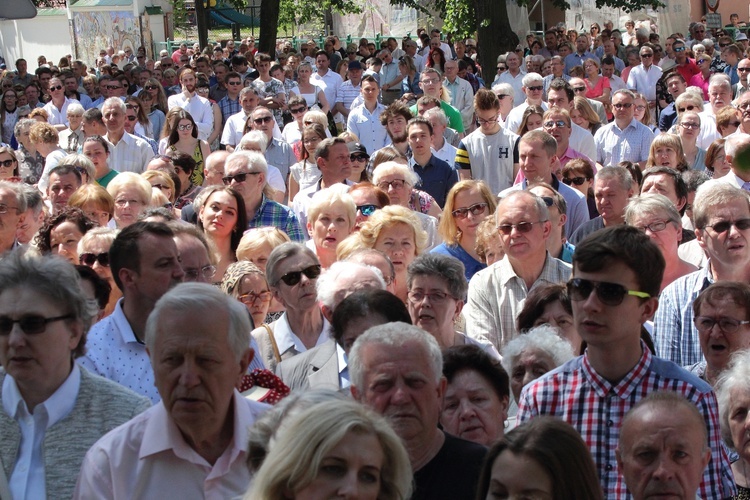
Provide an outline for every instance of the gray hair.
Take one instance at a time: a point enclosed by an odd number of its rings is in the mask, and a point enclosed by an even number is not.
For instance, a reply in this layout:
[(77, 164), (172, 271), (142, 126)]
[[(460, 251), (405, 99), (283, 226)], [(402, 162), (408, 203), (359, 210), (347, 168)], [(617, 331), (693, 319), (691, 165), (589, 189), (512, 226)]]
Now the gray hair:
[(446, 115), (444, 111), (438, 107), (432, 108), (423, 113), (424, 118), (428, 119), (428, 120), (434, 117), (438, 122), (447, 127), (449, 122)]
[(28, 132), (31, 126), (38, 122), (34, 119), (24, 118), (18, 120), (14, 127), (14, 136), (18, 137), (22, 136), (24, 132)]
[(572, 347), (568, 341), (559, 336), (558, 329), (552, 326), (546, 324), (532, 328), (528, 332), (517, 337), (509, 342), (502, 350), (502, 364), (508, 374), (512, 374), (514, 366), (521, 354), (530, 349), (541, 351), (549, 355), (552, 359), (556, 366), (560, 366), (575, 357)]
[(3, 190), (12, 193), (15, 199), (15, 204), (17, 208), (17, 213), (20, 214), (27, 210), (27, 206), (25, 194), (25, 190), (20, 183), (5, 181), (0, 181), (0, 190)]
[(69, 115), (75, 115), (82, 116), (85, 111), (85, 110), (81, 104), (77, 103), (70, 103), (66, 111), (66, 116)]
[(267, 176), (268, 166), (266, 159), (262, 154), (254, 151), (235, 151), (226, 158), (225, 163), (225, 171), (231, 165), (235, 164), (240, 164), (250, 169), (255, 172), (260, 172)]
[(515, 92), (512, 86), (508, 83), (499, 83), (493, 86), (492, 87), (492, 91), (499, 91), (510, 96), (511, 99), (515, 98), (514, 97)]
[(240, 91), (239, 95), (239, 99), (241, 99), (245, 97), (248, 93), (251, 93), (257, 95), (257, 90), (253, 87), (245, 87)]
[(26, 204), (26, 210), (33, 209), (33, 216), (38, 216), (44, 207), (44, 201), (41, 192), (36, 188), (27, 184), (21, 184), (21, 188)]
[(388, 161), (378, 165), (373, 171), (372, 174), (373, 184), (377, 185), (383, 176), (397, 174), (403, 175), (407, 183), (412, 187), (413, 187), (419, 183), (419, 177), (409, 166), (393, 161)]
[(321, 274), (316, 283), (316, 288), (318, 296), (318, 300), (325, 306), (331, 310), (333, 310), (337, 304), (337, 298), (342, 299), (346, 297), (337, 297), (339, 292), (346, 291), (354, 292), (362, 289), (362, 287), (350, 290), (342, 287), (339, 278), (345, 278), (353, 276), (359, 271), (371, 272), (377, 280), (379, 290), (385, 290), (386, 285), (380, 270), (373, 266), (357, 263), (345, 261), (339, 261), (332, 264), (326, 271)]
[(623, 95), (623, 94), (630, 98), (634, 100), (636, 99), (636, 95), (635, 94), (632, 90), (626, 89), (618, 89), (612, 94), (612, 98), (613, 98), (618, 95)]
[(634, 181), (630, 173), (626, 168), (618, 166), (606, 166), (599, 170), (595, 176), (595, 180), (609, 181), (610, 180), (616, 180), (622, 189), (629, 190), (633, 188)]
[(731, 82), (729, 78), (726, 74), (720, 73), (716, 73), (710, 77), (709, 82), (709, 93), (712, 88), (719, 87), (723, 87), (731, 91)]
[(41, 256), (16, 250), (6, 255), (0, 262), (0, 293), (16, 288), (26, 288), (46, 297), (63, 310), (63, 314), (71, 315), (70, 321), (80, 322), (82, 326), (82, 336), (78, 344), (71, 351), (73, 357), (79, 357), (85, 354), (86, 335), (98, 312), (98, 306), (95, 300), (89, 299), (80, 285), (79, 275), (74, 266), (66, 260), (56, 256)]
[(686, 90), (687, 91), (676, 98), (675, 103), (675, 109), (687, 103), (692, 104), (700, 108), (701, 112), (704, 108), (703, 103), (702, 90), (700, 95)]
[(403, 348), (407, 343), (416, 342), (420, 344), (423, 352), (427, 357), (432, 369), (432, 376), (436, 382), (442, 378), (442, 355), (440, 347), (433, 336), (420, 328), (403, 322), (393, 322), (373, 327), (357, 338), (349, 354), (348, 363), (352, 384), (362, 392), (364, 391), (365, 370), (372, 367), (363, 366), (362, 351), (369, 345), (381, 345), (398, 348)]
[(532, 192), (524, 190), (525, 191), (514, 191), (502, 198), (498, 204), (495, 214), (495, 220), (497, 224), (502, 214), (500, 209), (500, 205), (507, 200), (510, 200), (517, 197), (531, 197), (536, 209), (537, 213), (539, 216), (539, 220), (544, 221), (549, 221), (549, 211), (543, 199), (539, 196)]
[(273, 249), (268, 258), (266, 265), (266, 275), (268, 282), (271, 287), (277, 285), (282, 276), (279, 267), (282, 262), (291, 257), (302, 254), (309, 256), (317, 265), (319, 262), (317, 256), (313, 250), (302, 244), (293, 242), (287, 242)]
[(251, 130), (243, 136), (237, 146), (237, 150), (241, 151), (246, 149), (250, 143), (256, 143), (258, 144), (262, 154), (265, 154), (266, 150), (268, 146), (268, 139), (267, 135), (263, 132), (259, 130)]
[(145, 329), (145, 341), (153, 360), (156, 338), (162, 328), (166, 326), (170, 318), (190, 313), (195, 313), (215, 318), (223, 312), (228, 316), (229, 324), (227, 339), (230, 348), (235, 356), (235, 361), (239, 361), (250, 346), (251, 321), (245, 306), (234, 298), (228, 296), (212, 285), (201, 283), (181, 283), (173, 288), (160, 298), (148, 318)]
[(625, 210), (625, 223), (632, 226), (634, 219), (640, 216), (645, 215), (666, 214), (668, 221), (675, 223), (677, 227), (682, 228), (682, 223), (681, 218), (673, 202), (663, 195), (655, 193), (650, 193), (630, 198)]
[(411, 291), (413, 279), (418, 276), (429, 276), (436, 277), (443, 280), (446, 284), (450, 295), (459, 300), (465, 301), (468, 287), (468, 284), (465, 277), (465, 268), (462, 262), (454, 257), (437, 253), (425, 253), (416, 257), (412, 263), (408, 266), (407, 275), (407, 287)]
[(738, 149), (743, 146), (747, 147), (750, 143), (750, 135), (744, 134), (730, 134), (726, 139), (724, 146), (725, 155), (734, 158), (737, 153)]
[(126, 113), (126, 104), (118, 97), (110, 97), (104, 101), (102, 106), (102, 110), (107, 107), (114, 107), (120, 110), (123, 114)]
[(732, 394), (735, 389), (749, 389), (748, 381), (750, 380), (750, 350), (746, 349), (738, 351), (732, 355), (731, 360), (728, 366), (721, 374), (715, 385), (720, 416), (721, 432), (726, 444), (734, 449), (729, 426), (729, 412), (731, 408)]
[(702, 186), (698, 189), (693, 205), (694, 227), (697, 229), (704, 229), (708, 223), (715, 207), (726, 204), (733, 203), (742, 203), (750, 209), (750, 194), (746, 191), (727, 183), (709, 183)]
[(693, 43), (692, 50), (695, 52), (699, 50), (704, 50), (705, 52), (705, 46), (701, 43), (695, 43), (694, 45)]
[(314, 223), (322, 211), (338, 203), (344, 207), (348, 220), (348, 228), (351, 232), (356, 222), (357, 206), (353, 199), (348, 193), (348, 186), (341, 184), (322, 189), (313, 195), (307, 209), (307, 218), (310, 223)]
[(535, 72), (530, 72), (523, 77), (522, 82), (523, 87), (527, 87), (536, 82), (543, 82), (543, 77), (539, 74)]
[(94, 164), (89, 158), (82, 154), (76, 153), (71, 153), (60, 160), (57, 166), (67, 166), (82, 167), (87, 173), (89, 183), (95, 182), (96, 177), (96, 173)]
[(97, 227), (86, 232), (78, 243), (77, 249), (78, 255), (85, 253), (85, 249), (89, 243), (95, 242), (103, 242), (110, 246), (112, 245), (119, 231), (118, 230), (105, 227)]

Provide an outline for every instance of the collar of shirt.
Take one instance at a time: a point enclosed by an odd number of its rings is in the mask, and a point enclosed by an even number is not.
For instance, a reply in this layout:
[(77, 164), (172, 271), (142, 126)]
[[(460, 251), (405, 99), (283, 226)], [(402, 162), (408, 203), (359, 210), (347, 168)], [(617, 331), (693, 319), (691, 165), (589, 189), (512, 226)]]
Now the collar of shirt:
[[(147, 411), (150, 413), (139, 452), (139, 458), (142, 459), (158, 453), (170, 450), (179, 458), (194, 464), (211, 467), (205, 459), (186, 443), (179, 429), (172, 418), (168, 415), (162, 401)], [(213, 467), (216, 467), (221, 463), (226, 464), (227, 469), (240, 453), (247, 451), (247, 422), (253, 422), (254, 418), (247, 404), (235, 388), (232, 401), (233, 421), (233, 436), (230, 444)], [(228, 462), (223, 458), (229, 453)]]
[(613, 127), (614, 127), (623, 132), (629, 128), (637, 128), (637, 124), (638, 122), (634, 117), (625, 128), (620, 129), (615, 120), (612, 123)]
[(615, 385), (606, 380), (594, 370), (589, 361), (587, 350), (583, 356), (583, 371), (584, 375), (589, 381), (599, 397), (604, 398), (612, 392), (622, 399), (626, 398), (637, 388), (638, 384), (648, 372), (653, 357), (645, 343), (641, 339), (642, 356), (633, 368)]
[(343, 348), (337, 342), (336, 347), (338, 363), (338, 371), (340, 375), (348, 368), (348, 357), (345, 352)]
[[(56, 391), (46, 400), (35, 408), (34, 412), (42, 410), (47, 413), (47, 420), (46, 429), (48, 429), (67, 416), (73, 409), (79, 392), (81, 376), (78, 364), (73, 362), (71, 373)], [(31, 414), (28, 410), (15, 381), (10, 375), (6, 374), (3, 384), (2, 404), (5, 412), (17, 421)]]
[[(307, 349), (298, 337), (294, 334), (288, 321), (286, 312), (278, 319), (274, 330), (274, 334), (280, 353), (283, 353), (293, 347), (299, 353), (307, 351)], [(323, 327), (316, 343), (316, 347), (326, 342), (329, 338), (330, 325), (323, 315)]]
[[(508, 282), (514, 279), (519, 278), (511, 263), (507, 254), (499, 261), (498, 265), (501, 277), (503, 277), (502, 286), (506, 286)], [(537, 278), (537, 280), (546, 279), (549, 274), (551, 256), (546, 252), (545, 262), (541, 273)]]
[(111, 319), (121, 336), (123, 343), (128, 344), (134, 344), (143, 345), (137, 340), (133, 331), (124, 313), (123, 306), (124, 298), (120, 298), (117, 303), (115, 309), (111, 315)]

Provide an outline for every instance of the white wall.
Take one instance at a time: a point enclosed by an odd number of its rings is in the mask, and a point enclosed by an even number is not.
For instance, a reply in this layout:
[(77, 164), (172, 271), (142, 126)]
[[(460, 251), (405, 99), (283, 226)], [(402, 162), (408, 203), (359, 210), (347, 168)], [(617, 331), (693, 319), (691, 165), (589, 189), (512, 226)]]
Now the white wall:
[(45, 55), (50, 63), (56, 64), (64, 55), (72, 53), (72, 46), (67, 16), (63, 14), (54, 16), (40, 15), (32, 19), (11, 21), (7, 20), (0, 21), (0, 50), (7, 63), (9, 69), (15, 69), (14, 61), (19, 58), (27, 59), (30, 73), (37, 67), (36, 59), (40, 55)]

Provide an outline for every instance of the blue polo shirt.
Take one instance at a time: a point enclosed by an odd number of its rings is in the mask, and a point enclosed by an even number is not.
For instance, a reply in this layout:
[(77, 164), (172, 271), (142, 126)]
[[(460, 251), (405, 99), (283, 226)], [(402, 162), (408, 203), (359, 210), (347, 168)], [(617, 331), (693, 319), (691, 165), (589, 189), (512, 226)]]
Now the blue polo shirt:
[(433, 154), (428, 162), (423, 166), (419, 165), (412, 156), (409, 162), (414, 171), (421, 178), (421, 183), (416, 187), (430, 194), (441, 208), (444, 207), (447, 195), (450, 190), (458, 180), (458, 173), (449, 164), (438, 158)]

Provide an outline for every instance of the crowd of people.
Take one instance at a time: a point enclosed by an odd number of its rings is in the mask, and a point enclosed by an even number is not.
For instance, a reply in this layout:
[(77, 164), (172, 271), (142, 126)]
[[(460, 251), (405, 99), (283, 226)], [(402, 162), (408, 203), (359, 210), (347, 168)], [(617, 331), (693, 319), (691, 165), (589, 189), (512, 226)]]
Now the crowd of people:
[(609, 21), (581, 33), (558, 25), (497, 58), (496, 73), (476, 63), (477, 43), (419, 29), (418, 40), (389, 38), (377, 46), (366, 39), (344, 46), (334, 35), (317, 44), (280, 42), (272, 55), (256, 51), (253, 39), (176, 50), (151, 61), (143, 48), (104, 48), (92, 63), (65, 58), (53, 66), (41, 55), (33, 72), (22, 58), (0, 75), (0, 498), (238, 498), (472, 499), (476, 498), (641, 499), (662, 496), (715, 499), (750, 498), (750, 100), (748, 40), (737, 17), (731, 29), (707, 31), (702, 22), (662, 39), (655, 26), (627, 21), (620, 30)]

